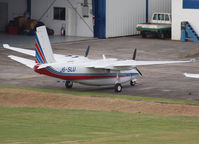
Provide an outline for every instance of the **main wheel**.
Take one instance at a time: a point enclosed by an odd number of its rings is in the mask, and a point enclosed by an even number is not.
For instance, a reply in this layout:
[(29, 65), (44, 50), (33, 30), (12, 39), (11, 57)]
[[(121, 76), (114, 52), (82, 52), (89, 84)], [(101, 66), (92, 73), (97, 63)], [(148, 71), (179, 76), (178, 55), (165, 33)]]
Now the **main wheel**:
[(160, 32), (160, 37), (161, 39), (165, 39), (165, 33), (163, 31), (161, 34)]
[(146, 38), (146, 34), (143, 30), (141, 33), (142, 38)]
[(116, 83), (118, 84), (115, 84), (115, 92), (121, 92), (122, 90), (122, 85), (120, 83)]
[(130, 83), (131, 86), (135, 86), (136, 85), (136, 81), (135, 80), (131, 80)]
[(65, 87), (68, 88), (72, 88), (73, 84), (73, 82), (71, 81), (66, 81), (65, 83)]

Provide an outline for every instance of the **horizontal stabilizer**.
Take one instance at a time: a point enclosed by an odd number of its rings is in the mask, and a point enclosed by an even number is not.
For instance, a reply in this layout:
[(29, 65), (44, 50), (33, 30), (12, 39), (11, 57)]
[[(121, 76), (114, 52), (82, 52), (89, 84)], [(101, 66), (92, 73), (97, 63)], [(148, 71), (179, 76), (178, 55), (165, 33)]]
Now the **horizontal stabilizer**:
[[(12, 47), (7, 44), (3, 44), (3, 46), (6, 50), (7, 49), (21, 53), (35, 57), (36, 56), (35, 51), (35, 50), (24, 49), (22, 48)], [(55, 61), (60, 62), (64, 62), (62, 61), (68, 60), (68, 56), (67, 55), (57, 54), (53, 54), (53, 55), (55, 59)]]
[(11, 58), (11, 59), (23, 64), (27, 66), (28, 67), (33, 69), (36, 64), (35, 61), (28, 59), (16, 56), (12, 55), (7, 56), (10, 58)]
[(12, 50), (17, 52), (29, 55), (34, 56), (35, 56), (35, 51), (33, 50), (29, 50), (15, 47), (11, 47), (7, 44), (3, 44), (3, 47), (6, 49)]

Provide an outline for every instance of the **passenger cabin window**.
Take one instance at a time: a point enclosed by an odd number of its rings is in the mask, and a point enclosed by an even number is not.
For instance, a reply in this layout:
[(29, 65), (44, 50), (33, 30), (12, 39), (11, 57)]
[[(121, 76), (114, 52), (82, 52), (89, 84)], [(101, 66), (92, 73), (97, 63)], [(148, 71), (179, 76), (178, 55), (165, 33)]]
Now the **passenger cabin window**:
[(65, 20), (65, 8), (58, 7), (54, 7), (54, 19), (57, 20)]

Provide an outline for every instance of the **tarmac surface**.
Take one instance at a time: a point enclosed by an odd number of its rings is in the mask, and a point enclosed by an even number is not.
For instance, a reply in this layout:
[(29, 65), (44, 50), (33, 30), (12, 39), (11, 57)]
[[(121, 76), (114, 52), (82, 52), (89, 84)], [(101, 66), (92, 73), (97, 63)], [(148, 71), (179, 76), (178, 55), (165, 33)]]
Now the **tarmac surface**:
[[(102, 58), (102, 54), (105, 54), (107, 58), (112, 58), (131, 59), (135, 48), (137, 48), (137, 55), (136, 60), (184, 60), (189, 60), (192, 58), (197, 58), (199, 50), (199, 43), (174, 41), (157, 39), (143, 39), (137, 36), (126, 37), (107, 39), (98, 39), (78, 41), (74, 42), (56, 43), (52, 44), (54, 53), (62, 54), (66, 54), (84, 55), (86, 49), (90, 44), (91, 48), (88, 58)], [(118, 94), (148, 97), (153, 97), (177, 99), (195, 100), (199, 100), (199, 79), (187, 78), (182, 74), (186, 72), (191, 73), (199, 73), (199, 62), (197, 61), (193, 63), (176, 64), (164, 65), (146, 66), (138, 67), (144, 76), (137, 77), (137, 84), (135, 87), (131, 87), (128, 83), (123, 85), (123, 91)], [(58, 83), (57, 79), (37, 74), (31, 69), (21, 64), (14, 61), (7, 57), (9, 54), (33, 59), (33, 58), (22, 54), (1, 48), (0, 49), (0, 85), (13, 86), (18, 86), (39, 88), (67, 90), (62, 82)], [(69, 91), (90, 92), (108, 93), (115, 94), (113, 86), (100, 87), (80, 85), (81, 84), (74, 84), (72, 89)], [(22, 47), (34, 50), (34, 45)], [(185, 57), (187, 54), (191, 54), (191, 56)]]

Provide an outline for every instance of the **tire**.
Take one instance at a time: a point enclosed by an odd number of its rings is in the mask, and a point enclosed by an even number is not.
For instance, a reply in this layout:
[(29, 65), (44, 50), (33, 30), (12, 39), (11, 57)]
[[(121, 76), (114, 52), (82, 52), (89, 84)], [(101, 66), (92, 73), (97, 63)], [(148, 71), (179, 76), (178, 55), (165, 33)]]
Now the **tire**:
[(131, 80), (130, 83), (131, 86), (135, 86), (136, 85), (136, 81)]
[(116, 83), (118, 84), (115, 84), (115, 92), (121, 92), (122, 90), (122, 85), (120, 83)]
[(161, 39), (165, 39), (165, 33), (163, 32), (164, 33), (160, 33), (160, 37)]
[(141, 33), (142, 38), (146, 38), (146, 34), (143, 30)]
[(73, 84), (73, 82), (71, 81), (66, 81), (65, 83), (65, 87), (68, 88), (72, 88)]

